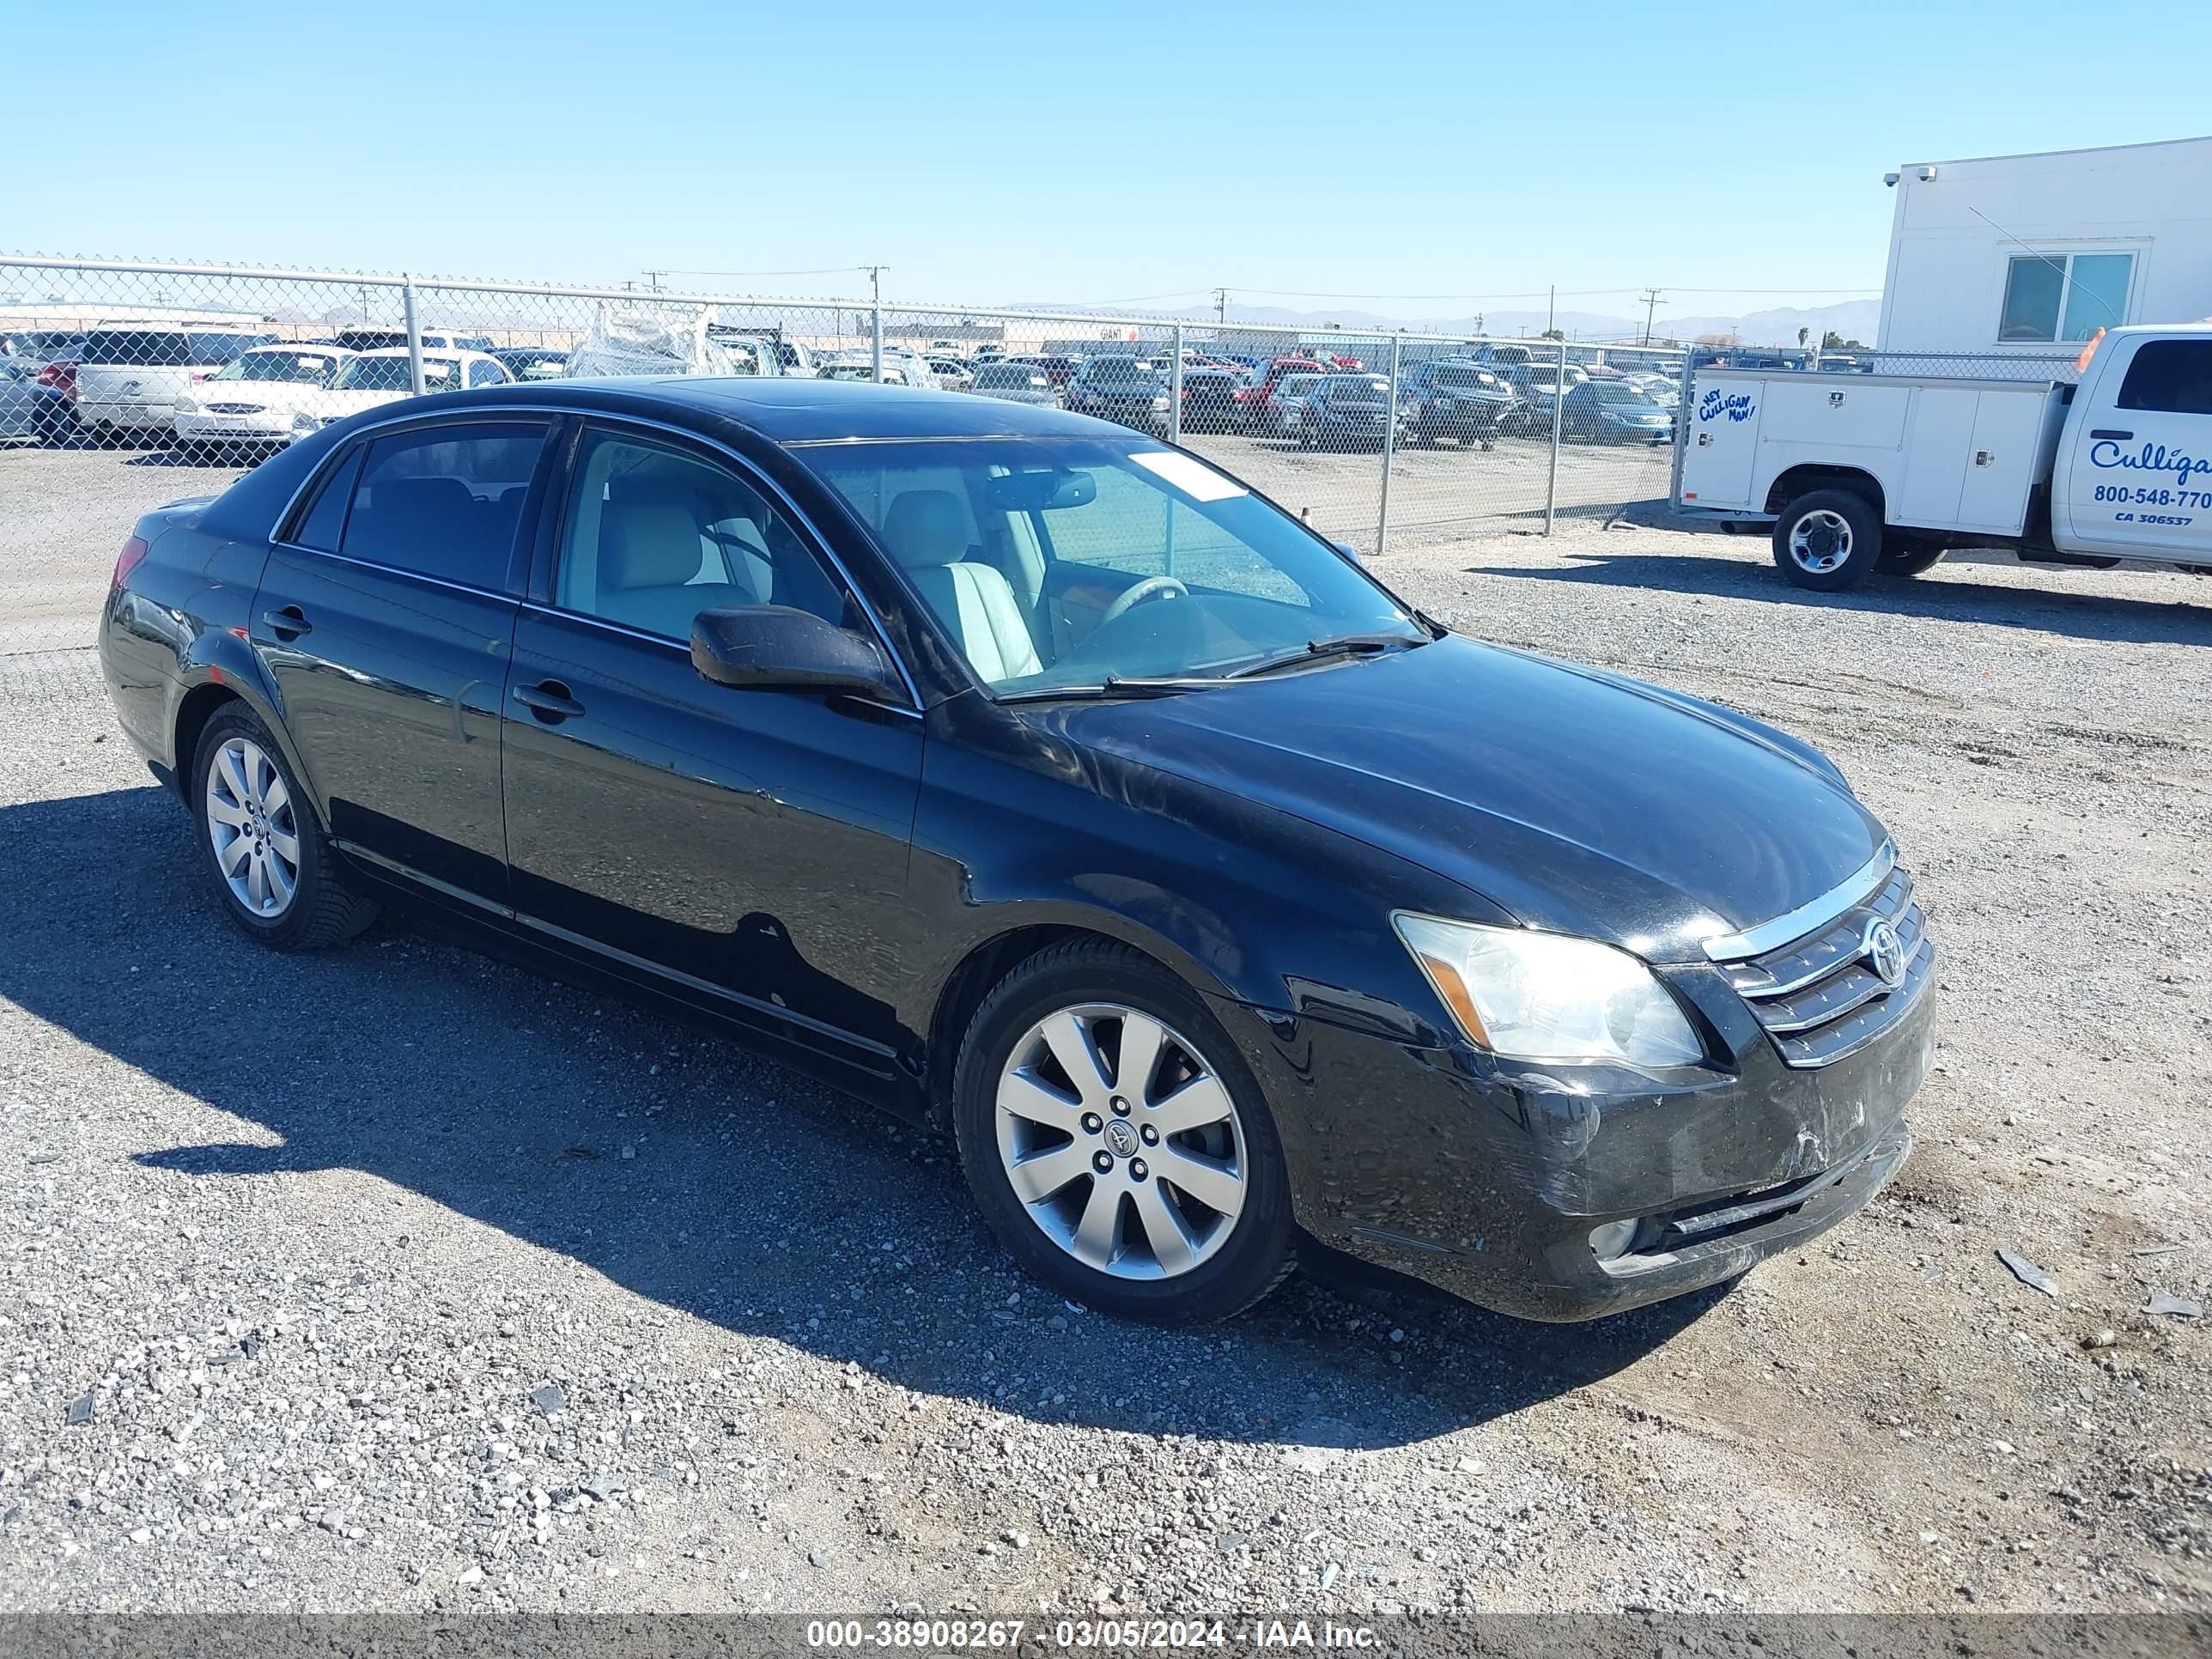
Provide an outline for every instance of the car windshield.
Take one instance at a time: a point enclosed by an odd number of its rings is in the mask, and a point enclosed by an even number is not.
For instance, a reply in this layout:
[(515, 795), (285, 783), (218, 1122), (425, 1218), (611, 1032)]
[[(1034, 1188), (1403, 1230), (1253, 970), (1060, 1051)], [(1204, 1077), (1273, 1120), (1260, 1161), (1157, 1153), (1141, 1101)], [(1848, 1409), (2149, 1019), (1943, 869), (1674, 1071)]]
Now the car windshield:
[(1313, 374), (1285, 375), (1278, 383), (1277, 392), (1278, 397), (1304, 396), (1315, 386), (1321, 377)]
[(245, 355), (208, 378), (214, 382), (240, 381), (275, 382), (320, 385), (328, 380), (336, 360), (327, 354), (283, 349), (257, 349)]
[(1440, 387), (1449, 388), (1465, 388), (1493, 383), (1493, 377), (1486, 372), (1469, 369), (1449, 369), (1437, 371), (1433, 377), (1433, 383)]
[(1015, 367), (988, 367), (978, 372), (975, 383), (979, 389), (1007, 389), (1049, 390), (1051, 383), (1048, 376), (1040, 370)]
[(1589, 393), (1595, 402), (1611, 404), (1650, 406), (1650, 400), (1638, 388), (1620, 382), (1593, 380), (1586, 384)]
[(1364, 376), (1337, 376), (1328, 379), (1325, 388), (1328, 395), (1337, 399), (1353, 401), (1376, 401), (1387, 398), (1389, 382), (1386, 378)]
[(1220, 678), (1286, 655), (1302, 662), (1311, 643), (1352, 637), (1419, 643), (1428, 637), (1410, 616), (1352, 562), (1291, 517), (1195, 458), (1139, 439), (1008, 438), (796, 445), (790, 451), (847, 501), (962, 650), (977, 677), (1001, 694), (1032, 695), (1131, 678)]
[[(410, 361), (406, 356), (356, 357), (345, 364), (331, 382), (333, 391), (411, 392)], [(462, 385), (461, 366), (456, 359), (425, 357), (423, 361), (424, 387), (427, 392), (456, 389)]]
[(1087, 377), (1094, 380), (1109, 382), (1132, 382), (1152, 379), (1151, 371), (1133, 358), (1106, 358), (1094, 361), (1087, 368)]

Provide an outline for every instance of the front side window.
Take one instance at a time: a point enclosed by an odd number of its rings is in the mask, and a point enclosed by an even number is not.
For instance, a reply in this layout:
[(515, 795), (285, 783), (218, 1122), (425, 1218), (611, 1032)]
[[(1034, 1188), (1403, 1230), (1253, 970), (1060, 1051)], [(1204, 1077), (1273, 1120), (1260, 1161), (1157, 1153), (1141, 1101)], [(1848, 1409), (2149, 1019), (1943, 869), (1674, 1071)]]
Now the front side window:
[(2119, 409), (2197, 415), (2212, 415), (2212, 339), (2150, 340), (2139, 346), (2128, 368), (2116, 402)]
[(2101, 328), (2115, 328), (2124, 324), (2135, 257), (2132, 253), (2021, 254), (2010, 258), (1998, 336), (2000, 342), (2049, 343), (2087, 341)]
[(1194, 458), (1140, 440), (996, 438), (975, 440), (793, 446), (791, 451), (843, 498), (988, 685), (1011, 694), (1102, 684), (1109, 677), (1218, 677), (1324, 638), (1383, 630), (1419, 637), (1407, 614), (1352, 564), (1292, 519)]
[(469, 364), (467, 384), (472, 388), (507, 383), (508, 377), (505, 370), (495, 362), (477, 361)]
[(493, 592), (506, 590), (516, 531), (545, 439), (545, 426), (536, 422), (488, 422), (417, 428), (371, 442), (356, 486), (340, 550), (348, 557)]
[(804, 610), (841, 627), (859, 624), (840, 583), (761, 492), (732, 470), (683, 450), (625, 434), (596, 429), (587, 434), (575, 465), (556, 579), (556, 602), (562, 608), (677, 641), (689, 640), (694, 618), (705, 609), (769, 604)]

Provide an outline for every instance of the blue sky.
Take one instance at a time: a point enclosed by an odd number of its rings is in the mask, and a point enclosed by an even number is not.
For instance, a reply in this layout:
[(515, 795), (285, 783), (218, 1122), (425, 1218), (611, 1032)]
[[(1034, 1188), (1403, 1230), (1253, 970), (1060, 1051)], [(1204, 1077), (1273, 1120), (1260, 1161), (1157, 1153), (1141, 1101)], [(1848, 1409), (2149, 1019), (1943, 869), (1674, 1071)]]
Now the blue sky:
[(173, 0), (108, 0), (95, 27), (54, 5), (9, 24), (14, 63), (81, 67), (13, 78), (0, 248), (598, 282), (667, 268), (670, 285), (823, 295), (865, 292), (858, 264), (884, 262), (885, 297), (1170, 307), (1204, 301), (1218, 283), (1245, 302), (1419, 319), (1531, 306), (1554, 283), (1565, 307), (1626, 314), (1644, 284), (1666, 291), (1662, 316), (1854, 298), (1881, 283), (1892, 202), (1881, 175), (1903, 161), (2190, 137), (2212, 130), (2212, 8), (2125, 3), (1665, 4), (1114, 3), (572, 4), (179, 5)]

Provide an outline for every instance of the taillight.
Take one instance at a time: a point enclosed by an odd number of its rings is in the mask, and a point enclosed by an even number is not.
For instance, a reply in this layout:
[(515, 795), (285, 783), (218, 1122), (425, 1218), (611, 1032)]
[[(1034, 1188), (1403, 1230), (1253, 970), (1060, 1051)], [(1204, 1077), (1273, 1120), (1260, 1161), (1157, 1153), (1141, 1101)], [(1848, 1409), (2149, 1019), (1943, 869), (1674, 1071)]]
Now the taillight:
[(117, 559), (111, 581), (111, 592), (118, 589), (131, 573), (143, 561), (149, 551), (149, 544), (140, 537), (133, 535), (125, 544)]
[(36, 384), (52, 388), (72, 398), (76, 396), (76, 365), (73, 362), (58, 362), (47, 363), (36, 375)]

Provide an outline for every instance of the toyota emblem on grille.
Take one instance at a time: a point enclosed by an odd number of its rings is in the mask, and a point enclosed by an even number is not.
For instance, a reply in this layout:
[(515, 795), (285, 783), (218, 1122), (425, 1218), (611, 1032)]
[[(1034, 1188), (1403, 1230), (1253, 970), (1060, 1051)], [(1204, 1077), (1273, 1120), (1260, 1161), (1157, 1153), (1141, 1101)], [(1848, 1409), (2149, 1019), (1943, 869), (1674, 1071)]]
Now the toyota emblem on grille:
[(1894, 927), (1887, 921), (1877, 917), (1868, 923), (1862, 939), (1862, 952), (1884, 985), (1894, 990), (1905, 978), (1908, 960), (1905, 947)]

